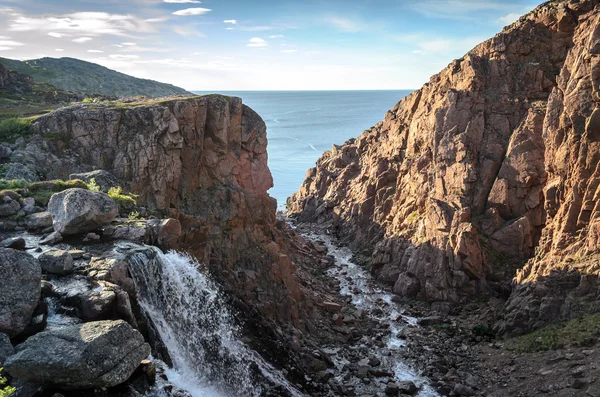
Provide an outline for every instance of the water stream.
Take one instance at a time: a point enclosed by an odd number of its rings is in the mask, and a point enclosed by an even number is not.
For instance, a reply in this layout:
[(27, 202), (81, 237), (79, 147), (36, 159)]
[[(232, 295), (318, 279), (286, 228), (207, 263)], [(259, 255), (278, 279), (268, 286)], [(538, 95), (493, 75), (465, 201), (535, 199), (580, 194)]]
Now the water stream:
[[(383, 340), (386, 349), (374, 349), (371, 353), (381, 360), (383, 367), (393, 369), (394, 380), (402, 381), (411, 380), (420, 388), (417, 397), (439, 397), (438, 393), (428, 384), (428, 379), (422, 376), (403, 361), (398, 353), (406, 343), (401, 337), (401, 330), (406, 327), (417, 327), (417, 319), (403, 314), (404, 310), (401, 305), (392, 300), (393, 295), (375, 282), (369, 272), (352, 261), (352, 252), (349, 248), (337, 246), (332, 238), (326, 235), (318, 234), (305, 234), (304, 236), (313, 241), (322, 241), (328, 249), (328, 254), (335, 258), (334, 266), (328, 269), (328, 275), (340, 282), (340, 294), (350, 297), (352, 305), (381, 324), (386, 324), (391, 332)], [(335, 364), (342, 373), (343, 366), (349, 363), (341, 350), (335, 348), (329, 351)], [(370, 391), (366, 387), (361, 391), (362, 385), (357, 384), (357, 394)]]

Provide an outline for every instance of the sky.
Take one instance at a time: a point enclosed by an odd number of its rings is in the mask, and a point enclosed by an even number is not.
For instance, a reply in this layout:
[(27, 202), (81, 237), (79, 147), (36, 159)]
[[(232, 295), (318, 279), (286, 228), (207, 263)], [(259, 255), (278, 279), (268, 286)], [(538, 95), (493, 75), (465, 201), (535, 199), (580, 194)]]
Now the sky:
[(191, 90), (209, 91), (238, 90), (309, 90), (416, 89), (453, 60), (461, 57), (477, 44), (491, 37), (537, 5), (540, 1), (520, 0), (193, 0), (0, 0), (0, 57), (24, 60), (45, 57), (73, 57), (100, 64), (130, 75), (169, 83)]

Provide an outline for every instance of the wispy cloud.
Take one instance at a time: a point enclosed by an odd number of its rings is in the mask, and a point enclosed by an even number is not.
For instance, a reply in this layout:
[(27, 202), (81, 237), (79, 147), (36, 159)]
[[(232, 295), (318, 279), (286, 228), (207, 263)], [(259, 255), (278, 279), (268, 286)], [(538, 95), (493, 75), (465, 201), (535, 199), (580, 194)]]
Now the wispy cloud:
[(70, 36), (68, 34), (53, 32), (49, 32), (48, 35), (55, 38), (61, 38), (66, 36)]
[(40, 31), (45, 31), (54, 34), (55, 38), (57, 34), (74, 33), (80, 33), (92, 35), (101, 35), (105, 34), (126, 36), (132, 33), (152, 32), (156, 29), (152, 25), (144, 20), (131, 15), (112, 14), (103, 12), (80, 12), (76, 13), (59, 15), (30, 16), (19, 14), (13, 14), (13, 18), (8, 23), (8, 30), (17, 32)]
[(256, 37), (257, 38), (252, 38), (250, 39), (248, 45), (247, 43), (247, 47), (264, 47), (268, 46), (268, 41), (267, 43), (264, 39)]
[(56, 52), (64, 52), (64, 49), (56, 48), (58, 49), (55, 49)]
[(270, 36), (271, 39), (275, 39), (282, 38), (285, 36), (283, 35), (274, 35)]
[(225, 20), (223, 21), (224, 23), (229, 24), (236, 25), (238, 23), (237, 20), (233, 19), (228, 19), (230, 20)]
[(294, 53), (298, 51), (295, 49), (288, 49), (286, 50), (281, 50), (282, 53)]
[(189, 27), (181, 26), (177, 25), (173, 27), (173, 31), (178, 34), (182, 36), (188, 37), (192, 36), (199, 37), (205, 37), (207, 36), (203, 33), (193, 28)]
[(330, 24), (335, 27), (335, 28), (344, 32), (354, 33), (363, 30), (363, 25), (359, 22), (355, 20), (347, 18), (337, 17), (331, 17), (327, 18), (326, 22)]
[(173, 12), (173, 15), (182, 16), (190, 16), (203, 15), (213, 10), (210, 9), (197, 7), (199, 8), (191, 8), (180, 10)]
[(498, 19), (497, 21), (501, 24), (505, 26), (509, 25), (518, 20), (521, 16), (521, 14), (515, 13), (511, 13), (499, 18)]
[(89, 53), (104, 53), (104, 51), (100, 50), (91, 49), (86, 51)]
[(14, 49), (15, 47), (19, 47), (24, 45), (24, 43), (19, 42), (11, 40), (11, 38), (9, 37), (4, 36), (0, 36), (0, 51), (5, 51)]
[(116, 54), (112, 54), (108, 56), (110, 57), (109, 58), (117, 60), (136, 60), (140, 58), (138, 55), (132, 55)]
[(195, 0), (164, 0), (165, 3), (174, 3), (178, 4), (189, 3), (194, 3), (198, 4), (202, 2), (201, 1)]
[(475, 37), (466, 37), (468, 38), (456, 39), (452, 39), (442, 38), (426, 40), (418, 43), (417, 44), (418, 49), (413, 51), (414, 54), (424, 55), (431, 54), (464, 54), (480, 43), (485, 40), (485, 38)]
[(78, 38), (71, 40), (76, 43), (84, 43), (93, 40), (93, 38), (89, 37), (82, 37)]

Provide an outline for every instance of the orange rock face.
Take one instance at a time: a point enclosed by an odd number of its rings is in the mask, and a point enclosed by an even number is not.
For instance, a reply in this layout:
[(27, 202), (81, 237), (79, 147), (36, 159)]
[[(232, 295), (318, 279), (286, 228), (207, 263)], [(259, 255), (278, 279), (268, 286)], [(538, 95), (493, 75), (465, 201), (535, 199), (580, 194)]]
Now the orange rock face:
[[(395, 293), (428, 300), (458, 302), (467, 297), (492, 291), (504, 271), (501, 260), (528, 262), (515, 278), (516, 285), (531, 283), (562, 266), (572, 267), (559, 258), (570, 255), (582, 258), (599, 253), (600, 178), (600, 113), (598, 109), (600, 76), (600, 7), (597, 0), (546, 3), (451, 64), (421, 88), (399, 102), (382, 121), (359, 136), (325, 153), (308, 173), (302, 187), (288, 200), (288, 213), (301, 219), (329, 224), (357, 247), (370, 249), (372, 270), (380, 280), (393, 284)], [(514, 327), (531, 327), (537, 320), (537, 313), (529, 313), (525, 324)], [(596, 275), (600, 269), (586, 267)]]

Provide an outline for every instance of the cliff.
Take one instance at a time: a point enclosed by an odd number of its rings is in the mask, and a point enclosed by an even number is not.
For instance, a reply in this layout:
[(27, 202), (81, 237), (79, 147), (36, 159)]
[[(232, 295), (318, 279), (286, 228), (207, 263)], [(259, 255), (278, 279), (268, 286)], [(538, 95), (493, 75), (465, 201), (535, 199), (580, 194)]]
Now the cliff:
[(61, 90), (81, 92), (90, 95), (95, 94), (120, 97), (137, 96), (161, 97), (175, 95), (191, 95), (188, 91), (175, 86), (147, 79), (136, 78), (93, 63), (73, 58), (49, 58), (45, 58), (22, 61), (4, 58), (0, 58), (0, 63), (9, 69), (30, 77), (36, 82), (50, 84)]
[(324, 154), (306, 176), (303, 186), (288, 200), (288, 213), (302, 220), (325, 224), (356, 247), (369, 251), (372, 272), (382, 281), (393, 285), (396, 294), (432, 301), (440, 310), (474, 296), (507, 294), (501, 280), (516, 275), (504, 322), (498, 329), (503, 332), (521, 332), (547, 322), (575, 316), (578, 308), (589, 310), (597, 295), (599, 214), (598, 196), (600, 192), (598, 101), (600, 38), (600, 7), (595, 0), (544, 3), (491, 39), (483, 43), (430, 79), (423, 87), (402, 100), (373, 128)]
[(120, 103), (81, 104), (61, 109), (37, 119), (30, 127), (27, 141), (17, 142), (9, 161), (25, 165), (41, 179), (68, 179), (70, 174), (98, 169), (107, 170), (117, 177), (120, 186), (138, 195), (138, 203), (146, 207), (150, 213), (166, 215), (180, 220), (183, 232), (178, 246), (197, 257), (217, 278), (238, 302), (257, 308), (266, 318), (301, 325), (298, 313), (303, 297), (294, 273), (295, 266), (284, 251), (282, 233), (276, 221), (276, 203), (267, 193), (273, 182), (267, 163), (265, 124), (255, 112), (243, 105), (241, 99), (215, 95), (174, 100), (124, 104)]

